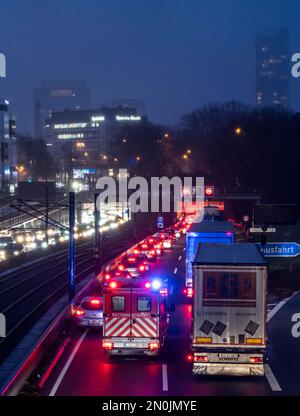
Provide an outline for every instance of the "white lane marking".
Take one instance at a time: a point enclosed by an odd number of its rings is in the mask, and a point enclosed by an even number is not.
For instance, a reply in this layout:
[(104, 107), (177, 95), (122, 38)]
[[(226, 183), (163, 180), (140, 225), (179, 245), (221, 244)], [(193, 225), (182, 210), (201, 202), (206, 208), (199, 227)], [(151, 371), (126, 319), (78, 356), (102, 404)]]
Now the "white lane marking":
[(163, 364), (162, 367), (162, 379), (163, 387), (163, 391), (168, 391), (168, 377), (167, 368), (167, 364)]
[(178, 269), (176, 268), (178, 267), (175, 267), (174, 272), (174, 274), (176, 274)]
[(54, 396), (56, 393), (63, 379), (73, 360), (80, 347), (80, 346), (87, 334), (89, 329), (87, 328), (83, 334), (82, 334), (75, 347), (65, 365), (63, 369), (57, 379), (49, 394), (49, 396)]
[(265, 364), (264, 366), (265, 372), (265, 376), (273, 392), (274, 391), (282, 391), (282, 390), (269, 364)]
[(274, 307), (267, 315), (267, 321), (268, 323), (271, 319), (279, 310), (290, 298), (288, 298), (281, 301), (281, 302), (277, 304), (278, 305)]
[(180, 261), (182, 257), (181, 254), (178, 258), (178, 261)]

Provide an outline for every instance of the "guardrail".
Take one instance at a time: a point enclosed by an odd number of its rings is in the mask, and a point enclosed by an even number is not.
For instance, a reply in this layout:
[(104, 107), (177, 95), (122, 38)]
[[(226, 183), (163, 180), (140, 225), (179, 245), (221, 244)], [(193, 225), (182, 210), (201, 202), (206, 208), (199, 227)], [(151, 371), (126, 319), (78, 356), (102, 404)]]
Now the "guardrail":
[[(14, 371), (4, 385), (0, 387), (0, 396), (17, 396), (22, 389), (26, 381), (37, 367), (45, 355), (57, 340), (66, 324), (70, 321), (72, 314), (72, 305), (68, 305), (62, 310), (49, 327), (41, 336), (37, 343), (33, 346), (24, 359)], [(101, 283), (103, 276), (103, 274), (109, 270), (112, 264), (119, 260), (124, 255), (137, 245), (134, 245), (125, 250), (115, 258), (111, 260), (103, 266), (103, 271), (88, 282), (77, 295), (74, 301), (74, 304), (80, 301), (88, 292), (94, 283), (96, 278)]]

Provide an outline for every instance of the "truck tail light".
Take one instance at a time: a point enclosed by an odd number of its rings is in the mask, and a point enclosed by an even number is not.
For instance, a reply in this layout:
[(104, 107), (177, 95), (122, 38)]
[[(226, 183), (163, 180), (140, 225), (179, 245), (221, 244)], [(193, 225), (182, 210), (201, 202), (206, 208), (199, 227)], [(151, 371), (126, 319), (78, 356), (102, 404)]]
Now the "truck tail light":
[(103, 341), (103, 344), (102, 345), (105, 350), (112, 350), (114, 347), (114, 343), (112, 342), (107, 341)]
[(195, 355), (194, 358), (194, 362), (208, 362), (208, 358), (207, 355), (198, 355), (200, 356)]
[(185, 294), (188, 298), (192, 298), (194, 294), (194, 291), (192, 287), (187, 287), (183, 289), (183, 294)]
[(263, 357), (255, 356), (251, 356), (253, 357), (250, 357), (249, 361), (251, 362), (249, 363), (263, 363)]
[(152, 351), (158, 350), (159, 348), (159, 343), (157, 342), (152, 342), (148, 344), (148, 348)]
[(260, 338), (246, 338), (246, 344), (262, 344), (262, 339)]
[(145, 270), (145, 266), (144, 265), (140, 265), (139, 267), (139, 271), (143, 272)]
[(109, 286), (112, 290), (113, 289), (117, 288), (117, 282), (116, 281), (111, 281), (113, 282), (110, 282)]

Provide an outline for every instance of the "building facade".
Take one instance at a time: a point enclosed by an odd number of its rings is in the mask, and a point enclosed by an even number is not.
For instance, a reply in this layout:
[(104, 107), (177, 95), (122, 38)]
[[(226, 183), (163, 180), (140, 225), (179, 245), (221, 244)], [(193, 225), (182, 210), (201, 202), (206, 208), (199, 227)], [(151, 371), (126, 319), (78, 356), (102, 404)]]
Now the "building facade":
[(0, 165), (0, 190), (7, 192), (14, 193), (17, 182), (17, 173), (16, 168), (17, 160), (16, 137), (16, 120), (14, 116), (10, 113), (9, 102), (6, 100), (0, 100), (0, 146), (1, 150)]
[(97, 109), (73, 111), (54, 112), (51, 117), (46, 122), (44, 130), (44, 136), (48, 147), (54, 157), (58, 167), (59, 176), (58, 181), (62, 186), (69, 186), (72, 179), (78, 180), (87, 184), (92, 181), (100, 174), (109, 174), (109, 170), (114, 164), (112, 146), (113, 148), (113, 141), (117, 134), (126, 123), (135, 124), (141, 122), (143, 117), (138, 114), (136, 108), (120, 107), (112, 108), (104, 107)]
[(254, 104), (259, 107), (269, 106), (287, 108), (289, 107), (289, 74), (290, 70), (289, 59), (289, 34), (287, 28), (281, 27), (280, 28), (264, 29), (255, 34), (254, 49), (254, 60), (255, 64), (254, 71), (255, 80), (254, 99)]
[(46, 81), (34, 89), (33, 97), (34, 111), (34, 133), (36, 138), (42, 138), (44, 130), (45, 120), (51, 117), (52, 113), (67, 110), (78, 110), (91, 108), (91, 90), (84, 81)]

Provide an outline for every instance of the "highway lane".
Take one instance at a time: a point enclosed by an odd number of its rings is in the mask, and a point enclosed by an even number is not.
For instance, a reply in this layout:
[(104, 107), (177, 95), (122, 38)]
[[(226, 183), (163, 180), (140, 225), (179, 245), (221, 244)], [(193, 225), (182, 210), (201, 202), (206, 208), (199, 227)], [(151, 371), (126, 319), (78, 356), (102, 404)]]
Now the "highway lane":
[[(282, 393), (271, 390), (276, 388), (277, 372), (268, 374), (268, 378), (196, 377), (192, 375), (191, 364), (186, 361), (186, 356), (189, 351), (189, 341), (191, 306), (181, 293), (184, 283), (184, 269), (185, 255), (182, 241), (176, 244), (173, 250), (167, 253), (156, 263), (151, 272), (152, 276), (169, 277), (171, 292), (170, 301), (176, 303), (176, 311), (171, 316), (168, 341), (160, 357), (120, 358), (109, 359), (103, 352), (101, 346), (101, 332), (97, 330), (82, 330), (75, 327), (70, 334), (71, 341), (50, 376), (44, 387), (43, 394), (48, 395), (61, 395), (88, 396), (107, 395), (113, 396), (128, 395), (144, 395), (148, 396), (169, 395), (191, 395), (195, 396), (218, 395), (269, 395)], [(274, 362), (276, 358), (270, 348), (270, 369), (277, 368)], [(290, 394), (288, 386), (281, 382), (283, 393)]]

